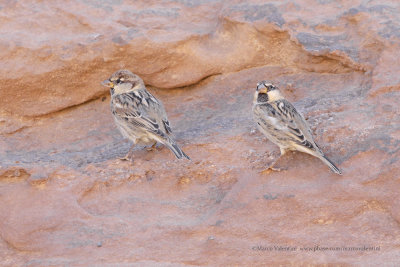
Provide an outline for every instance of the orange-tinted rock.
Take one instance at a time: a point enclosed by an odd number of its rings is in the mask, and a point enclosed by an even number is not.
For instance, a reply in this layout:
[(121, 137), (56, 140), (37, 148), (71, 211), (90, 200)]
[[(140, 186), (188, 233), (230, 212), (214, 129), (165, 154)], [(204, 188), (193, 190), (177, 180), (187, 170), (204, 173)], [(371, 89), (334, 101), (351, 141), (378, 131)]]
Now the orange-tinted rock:
[[(377, 265), (383, 262), (396, 267), (399, 263), (399, 162), (400, 126), (398, 62), (400, 7), (395, 1), (360, 3), (300, 0), (289, 3), (266, 3), (260, 0), (242, 1), (75, 1), (64, 3), (33, 1), (7, 1), (0, 5), (0, 67), (1, 80), (0, 99), (0, 266), (85, 266), (89, 265), (190, 266), (339, 265)], [(151, 91), (163, 101), (178, 142), (193, 160), (176, 160), (168, 148), (162, 147), (150, 152), (140, 147), (134, 152), (134, 163), (117, 160), (131, 147), (115, 127), (109, 108), (109, 94), (99, 83), (119, 68), (128, 68), (142, 76)], [(258, 132), (252, 120), (251, 105), (256, 82), (269, 79), (279, 85), (285, 95), (306, 117), (321, 148), (343, 170), (343, 176), (334, 175), (319, 159), (300, 153), (289, 153), (278, 160), (277, 167), (284, 169), (280, 172), (262, 171), (279, 156), (279, 149)], [(367, 251), (342, 251), (325, 249), (364, 246), (374, 248)]]

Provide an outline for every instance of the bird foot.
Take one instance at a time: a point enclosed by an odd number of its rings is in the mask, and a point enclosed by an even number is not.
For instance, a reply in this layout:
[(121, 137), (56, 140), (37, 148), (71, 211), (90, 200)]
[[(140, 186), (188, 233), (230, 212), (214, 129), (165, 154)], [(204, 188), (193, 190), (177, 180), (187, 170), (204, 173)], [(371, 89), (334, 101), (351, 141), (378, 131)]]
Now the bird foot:
[(282, 171), (286, 171), (288, 169), (286, 168), (281, 168), (275, 167), (275, 165), (280, 158), (280, 157), (268, 167), (262, 171), (260, 172), (263, 173), (278, 172)]
[(150, 152), (150, 151), (154, 151), (157, 147), (156, 148), (157, 143), (155, 142), (152, 146), (148, 147), (146, 147), (146, 150)]
[(134, 161), (132, 156), (127, 154), (128, 155), (126, 155), (123, 157), (122, 157), (117, 158), (122, 161), (132, 161), (133, 162)]
[(124, 157), (120, 157), (117, 159), (124, 161), (133, 161), (131, 162), (135, 161), (133, 159), (133, 151), (134, 145), (133, 145), (128, 152)]
[(262, 171), (261, 172), (261, 173), (265, 173), (276, 172), (284, 171), (288, 170), (285, 168), (281, 168), (269, 167), (267, 168)]

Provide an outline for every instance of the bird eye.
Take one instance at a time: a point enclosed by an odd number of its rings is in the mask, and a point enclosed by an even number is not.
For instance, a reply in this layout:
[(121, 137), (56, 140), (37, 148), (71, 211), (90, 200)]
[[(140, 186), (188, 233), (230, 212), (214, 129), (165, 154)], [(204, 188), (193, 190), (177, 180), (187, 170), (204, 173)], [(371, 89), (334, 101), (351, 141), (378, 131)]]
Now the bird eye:
[(115, 82), (119, 84), (121, 81), (121, 79), (119, 78), (116, 80), (117, 81)]

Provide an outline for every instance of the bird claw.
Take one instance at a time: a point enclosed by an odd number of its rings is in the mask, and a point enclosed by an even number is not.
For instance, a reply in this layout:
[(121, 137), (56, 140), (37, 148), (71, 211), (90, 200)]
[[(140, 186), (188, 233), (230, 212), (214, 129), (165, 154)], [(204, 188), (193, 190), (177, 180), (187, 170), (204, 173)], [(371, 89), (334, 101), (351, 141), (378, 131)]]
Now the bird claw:
[(132, 156), (127, 154), (127, 155), (123, 157), (119, 157), (118, 159), (122, 161), (132, 161), (133, 162), (134, 161), (132, 157)]
[(269, 170), (279, 172), (281, 171), (285, 171), (288, 169), (286, 168), (279, 168), (278, 168), (271, 167), (267, 169), (271, 169)]
[(150, 152), (150, 151), (154, 151), (157, 147), (156, 148), (157, 142), (156, 142), (150, 147), (146, 147), (146, 150)]
[(269, 167), (261, 171), (260, 173), (265, 173), (276, 172), (285, 171), (288, 169), (286, 168), (276, 168), (272, 166)]
[(135, 161), (133, 159), (133, 151), (134, 145), (133, 145), (128, 152), (124, 157), (120, 157), (117, 159), (124, 161), (133, 161), (131, 162)]

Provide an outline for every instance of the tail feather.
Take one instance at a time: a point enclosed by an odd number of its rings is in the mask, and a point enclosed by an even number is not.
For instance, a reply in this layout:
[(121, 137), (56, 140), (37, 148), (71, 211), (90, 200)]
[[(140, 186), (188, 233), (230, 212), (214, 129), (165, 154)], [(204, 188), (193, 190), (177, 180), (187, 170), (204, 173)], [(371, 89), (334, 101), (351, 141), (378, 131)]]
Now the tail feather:
[(182, 149), (181, 151), (183, 156), (189, 160), (191, 160), (191, 159)]
[(170, 150), (174, 153), (177, 158), (180, 159), (184, 157), (188, 159), (189, 160), (191, 160), (189, 156), (185, 153), (183, 151), (171, 138), (166, 144)]
[(329, 167), (333, 172), (337, 174), (342, 175), (342, 173), (338, 167), (330, 160), (324, 155), (321, 155), (321, 157), (319, 157), (325, 164), (329, 166)]

